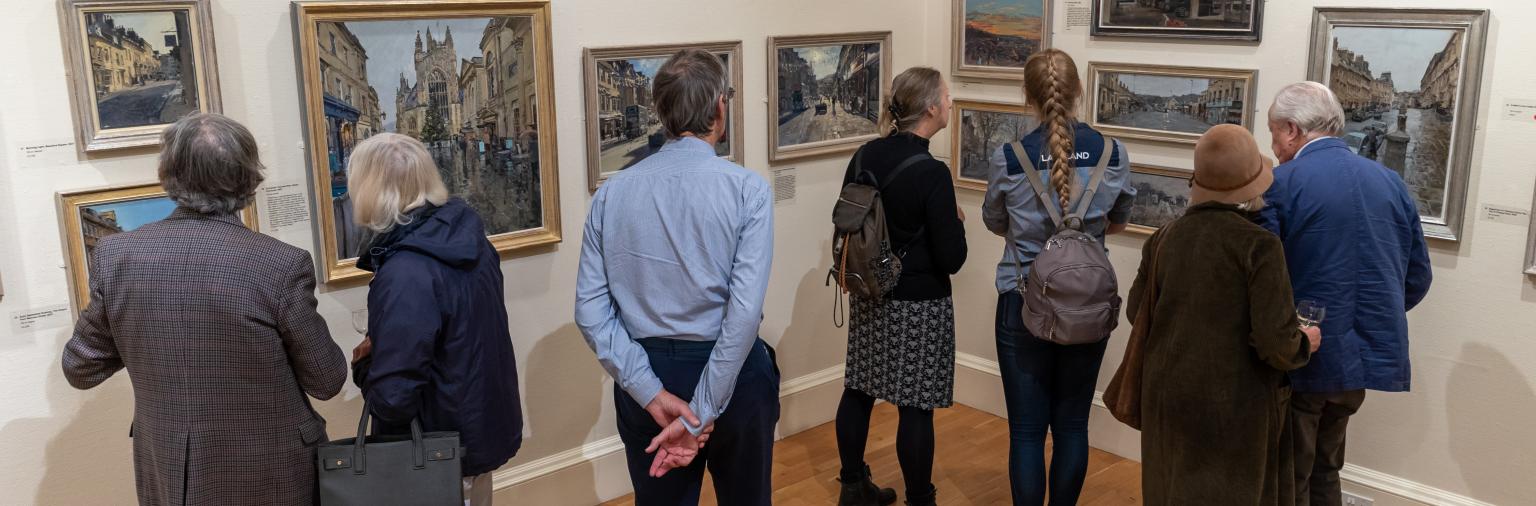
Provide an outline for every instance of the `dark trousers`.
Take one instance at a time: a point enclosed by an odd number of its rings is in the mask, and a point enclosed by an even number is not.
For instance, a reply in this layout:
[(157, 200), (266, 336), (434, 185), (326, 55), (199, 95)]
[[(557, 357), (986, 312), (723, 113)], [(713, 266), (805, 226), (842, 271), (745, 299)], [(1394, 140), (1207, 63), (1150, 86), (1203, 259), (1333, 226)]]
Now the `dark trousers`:
[(1342, 506), (1342, 494), (1339, 474), (1345, 462), (1345, 445), (1348, 419), (1362, 406), (1365, 395), (1364, 389), (1333, 393), (1293, 393), (1291, 403), (1291, 421), (1294, 431), (1295, 452), (1296, 502), (1302, 506)]
[(1044, 459), (1046, 433), (1051, 433), (1053, 446), (1049, 477), (1050, 506), (1075, 505), (1085, 481), (1089, 453), (1088, 424), (1099, 370), (1106, 348), (1106, 341), (1088, 345), (1060, 345), (1036, 338), (1023, 326), (1021, 314), (1023, 299), (1016, 291), (1000, 294), (997, 310), (996, 340), (1010, 430), (1009, 474), (1014, 505), (1040, 506), (1046, 502), (1047, 474)]
[[(705, 467), (713, 477), (718, 505), (771, 505), (771, 479), (774, 430), (780, 414), (779, 397), (780, 375), (771, 349), (759, 338), (742, 367), (728, 407), (715, 422), (715, 427), (707, 444), (688, 467), (673, 469), (660, 478), (651, 478), (648, 473), (655, 456), (644, 451), (661, 429), (646, 410), (621, 389), (614, 389), (618, 431), (624, 446), (637, 506), (663, 506), (698, 505)], [(638, 341), (647, 351), (651, 367), (668, 392), (690, 402), (715, 343), (653, 338)]]

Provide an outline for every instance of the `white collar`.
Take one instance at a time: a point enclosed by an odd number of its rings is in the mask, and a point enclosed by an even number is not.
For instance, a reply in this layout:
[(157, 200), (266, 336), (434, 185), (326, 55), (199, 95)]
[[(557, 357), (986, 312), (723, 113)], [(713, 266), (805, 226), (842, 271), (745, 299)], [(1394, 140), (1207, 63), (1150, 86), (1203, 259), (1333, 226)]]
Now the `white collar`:
[(1327, 139), (1332, 139), (1338, 137), (1328, 136), (1324, 136), (1312, 140), (1305, 144), (1302, 148), (1298, 150), (1296, 154), (1293, 158), (1298, 158), (1313, 144), (1319, 141)]

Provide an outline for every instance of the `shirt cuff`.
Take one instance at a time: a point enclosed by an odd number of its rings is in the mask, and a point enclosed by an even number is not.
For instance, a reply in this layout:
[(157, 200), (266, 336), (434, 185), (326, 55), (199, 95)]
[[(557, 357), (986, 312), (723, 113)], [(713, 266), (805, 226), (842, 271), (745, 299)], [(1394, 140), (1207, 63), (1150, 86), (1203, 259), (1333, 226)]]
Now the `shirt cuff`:
[(663, 386), (661, 382), (658, 378), (652, 376), (648, 378), (640, 380), (635, 384), (625, 388), (625, 390), (632, 398), (636, 402), (643, 408), (647, 407), (652, 400), (663, 390)]

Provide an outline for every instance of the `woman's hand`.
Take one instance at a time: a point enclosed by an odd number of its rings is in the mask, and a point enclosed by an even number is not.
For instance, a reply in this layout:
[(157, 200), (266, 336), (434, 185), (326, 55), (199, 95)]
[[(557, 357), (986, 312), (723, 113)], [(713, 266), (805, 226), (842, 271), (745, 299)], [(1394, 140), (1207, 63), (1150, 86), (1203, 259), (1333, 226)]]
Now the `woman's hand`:
[(1310, 346), (1310, 352), (1314, 353), (1319, 350), (1321, 343), (1321, 331), (1319, 327), (1315, 326), (1302, 326), (1301, 329), (1308, 339)]

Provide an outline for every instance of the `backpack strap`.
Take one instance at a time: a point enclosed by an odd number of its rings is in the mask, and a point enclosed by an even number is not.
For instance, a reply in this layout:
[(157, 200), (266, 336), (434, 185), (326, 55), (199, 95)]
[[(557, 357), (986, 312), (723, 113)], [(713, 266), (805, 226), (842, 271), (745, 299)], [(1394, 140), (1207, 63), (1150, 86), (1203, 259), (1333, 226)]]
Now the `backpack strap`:
[(877, 182), (877, 190), (882, 191), (892, 183), (908, 168), (917, 163), (932, 158), (929, 153), (925, 152), (913, 155), (899, 163), (887, 176), (886, 181), (882, 183)]
[(1087, 186), (1072, 200), (1074, 209), (1066, 219), (1069, 223), (1075, 219), (1080, 230), (1083, 217), (1091, 206), (1091, 201), (1105, 178), (1110, 160), (1114, 152), (1115, 139), (1105, 136), (1105, 143), (1103, 152)]
[(1062, 213), (1055, 201), (1048, 196), (1046, 187), (1041, 175), (1032, 167), (1023, 167), (1022, 161), (1028, 156), (1026, 151), (1018, 140), (1008, 144), (1014, 155), (1015, 159), (1019, 161), (1025, 178), (1031, 185), (1041, 201), (1054, 225), (1058, 228), (1062, 227), (1063, 220)]

